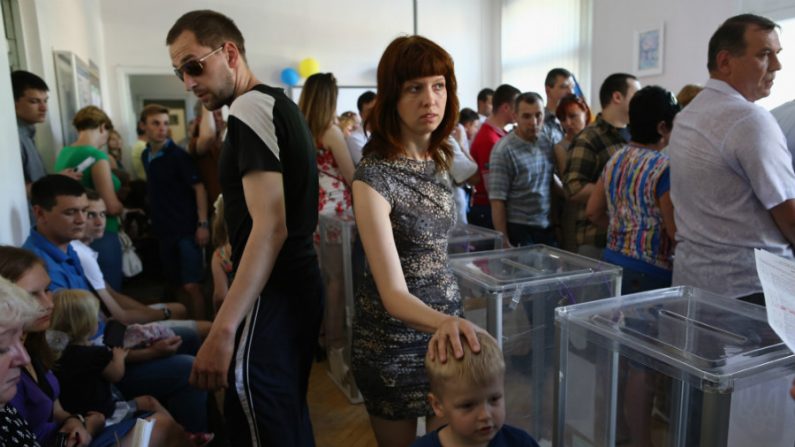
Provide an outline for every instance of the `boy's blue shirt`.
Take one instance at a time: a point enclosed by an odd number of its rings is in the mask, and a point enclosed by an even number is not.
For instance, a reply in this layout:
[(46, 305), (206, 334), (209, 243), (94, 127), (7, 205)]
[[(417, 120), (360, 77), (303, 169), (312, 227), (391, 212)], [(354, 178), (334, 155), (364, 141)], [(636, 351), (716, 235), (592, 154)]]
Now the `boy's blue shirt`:
[[(491, 441), (489, 442), (488, 447), (539, 447), (536, 441), (527, 433), (523, 430), (504, 424)], [(442, 447), (439, 437), (439, 433), (446, 425), (434, 431), (425, 435), (414, 442), (411, 447)]]

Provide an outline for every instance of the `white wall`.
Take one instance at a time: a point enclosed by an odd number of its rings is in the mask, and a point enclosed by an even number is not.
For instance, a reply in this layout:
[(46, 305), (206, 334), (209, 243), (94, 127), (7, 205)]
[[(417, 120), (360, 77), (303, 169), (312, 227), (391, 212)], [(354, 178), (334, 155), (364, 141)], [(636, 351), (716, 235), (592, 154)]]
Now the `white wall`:
[(500, 2), (485, 0), (419, 0), (418, 5), (418, 33), (433, 40), (447, 50), (453, 58), (456, 65), (456, 76), (458, 84), (458, 95), (461, 106), (477, 110), (476, 94), (484, 87), (496, 88), (500, 79), (500, 54), (497, 50), (500, 46)]
[[(23, 242), (29, 231), (29, 224), (28, 209), (24, 185), (24, 179), (21, 167), (21, 159), (16, 119), (13, 107), (0, 107), (0, 147), (4, 147), (0, 152), (0, 189), (2, 193), (0, 197), (0, 245), (19, 245)], [(10, 76), (0, 76), (0, 104), (13, 104)], [(8, 50), (6, 40), (0, 38), (0, 66), (8, 66)], [(2, 11), (0, 11), (0, 29), (4, 30), (4, 23), (2, 19)]]
[[(124, 80), (129, 73), (170, 73), (171, 69), (165, 42), (167, 31), (178, 17), (189, 10), (205, 8), (214, 9), (231, 17), (241, 30), (246, 40), (247, 58), (252, 69), (262, 82), (280, 86), (279, 74), (284, 67), (296, 66), (302, 58), (313, 57), (319, 61), (321, 71), (333, 71), (340, 85), (375, 85), (377, 63), (386, 45), (397, 36), (413, 32), (413, 2), (409, 0), (340, 0), (333, 2), (322, 0), (294, 0), (290, 2), (264, 2), (260, 0), (237, 0), (233, 2), (220, 0), (175, 1), (149, 0), (106, 0), (101, 2), (101, 14), (104, 29), (106, 60), (103, 71), (108, 74), (112, 117), (119, 126), (130, 128), (129, 121), (134, 120), (133, 105), (125, 100), (127, 86)], [(465, 105), (474, 105), (477, 92), (482, 86), (495, 84), (496, 80), (491, 65), (494, 25), (485, 22), (499, 17), (490, 13), (495, 2), (488, 0), (420, 0), (419, 5), (419, 33), (435, 39), (451, 53), (455, 60), (459, 82), (459, 95), (472, 101), (461, 101)], [(125, 136), (129, 142), (135, 137), (130, 130)]]
[(596, 0), (593, 7), (593, 30), (591, 100), (593, 110), (599, 110), (598, 91), (603, 80), (613, 72), (632, 72), (632, 59), (634, 31), (665, 22), (665, 41), (663, 71), (661, 75), (639, 78), (643, 85), (657, 84), (676, 93), (683, 86), (690, 83), (702, 84), (709, 78), (706, 67), (708, 41), (719, 25), (727, 18), (739, 13), (741, 8), (739, 0), (678, 0), (656, 1), (621, 0)]
[[(38, 126), (36, 139), (38, 147), (43, 156), (47, 169), (51, 169), (58, 151), (66, 144), (72, 143), (62, 141), (61, 122), (58, 112), (59, 106), (53, 56), (53, 51), (71, 51), (87, 63), (90, 60), (100, 67), (105, 65), (102, 30), (99, 12), (101, 0), (20, 0), (19, 4), (27, 66), (27, 70), (35, 73), (42, 77), (50, 88), (50, 112), (46, 123)], [(106, 75), (101, 69), (100, 78), (103, 94), (103, 107), (107, 107)]]

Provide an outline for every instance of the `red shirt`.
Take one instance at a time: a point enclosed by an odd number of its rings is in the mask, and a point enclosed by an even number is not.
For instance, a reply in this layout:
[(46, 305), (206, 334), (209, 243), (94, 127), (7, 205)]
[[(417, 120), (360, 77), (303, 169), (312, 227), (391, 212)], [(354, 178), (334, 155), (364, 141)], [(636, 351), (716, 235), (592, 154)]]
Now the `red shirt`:
[(486, 187), (486, 182), (489, 170), (489, 160), (492, 149), (499, 139), (506, 135), (506, 132), (502, 129), (497, 128), (485, 121), (474, 138), (470, 147), (470, 154), (478, 166), (478, 172), (480, 181), (474, 188), (473, 205), (484, 205), (488, 206), (490, 204)]

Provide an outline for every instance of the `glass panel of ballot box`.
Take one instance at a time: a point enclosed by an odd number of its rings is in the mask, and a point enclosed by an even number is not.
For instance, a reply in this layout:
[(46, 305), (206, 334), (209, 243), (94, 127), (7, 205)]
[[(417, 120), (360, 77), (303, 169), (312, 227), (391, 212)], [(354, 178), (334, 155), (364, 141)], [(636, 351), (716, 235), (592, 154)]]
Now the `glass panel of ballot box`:
[(683, 447), (743, 446), (790, 447), (795, 443), (795, 405), (788, 392), (795, 373), (795, 357), (768, 325), (765, 308), (689, 287), (677, 287), (629, 295), (558, 309), (556, 316), (560, 346), (559, 368), (560, 380), (556, 404), (557, 423), (555, 445), (582, 447), (626, 445), (632, 446)]
[(556, 307), (596, 300), (620, 294), (621, 268), (613, 265), (544, 245), (534, 245), (525, 247), (485, 252), (454, 255), (450, 257), (450, 266), (458, 279), (466, 318), (485, 328), (500, 342), (506, 362), (506, 375), (505, 390), (507, 423), (525, 429), (537, 439), (550, 441), (552, 437), (553, 400), (555, 376), (555, 351), (554, 312)]
[(462, 224), (454, 226), (449, 235), (448, 240), (448, 253), (451, 254), (477, 252), (494, 250), (503, 248), (503, 234), (497, 231), (473, 225)]
[[(357, 388), (350, 370), (351, 360), (350, 347), (354, 306), (354, 295), (364, 277), (365, 259), (363, 248), (357, 234), (355, 221), (352, 215), (347, 214), (342, 216), (319, 215), (319, 250), (318, 254), (326, 288), (326, 313), (324, 319), (324, 333), (329, 363), (329, 376), (344, 393), (352, 403), (362, 402), (362, 397)], [(471, 225), (457, 225), (451, 231), (449, 237), (449, 253), (463, 253), (502, 248), (503, 238), (500, 232)]]

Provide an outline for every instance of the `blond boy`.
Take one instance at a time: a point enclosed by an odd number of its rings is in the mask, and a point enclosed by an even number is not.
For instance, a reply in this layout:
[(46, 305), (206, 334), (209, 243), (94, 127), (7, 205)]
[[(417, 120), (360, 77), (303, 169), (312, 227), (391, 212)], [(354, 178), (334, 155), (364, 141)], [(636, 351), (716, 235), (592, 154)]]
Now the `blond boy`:
[(504, 424), (505, 416), (504, 385), (505, 365), (502, 354), (495, 340), (486, 334), (477, 334), (481, 349), (479, 353), (473, 353), (470, 349), (468, 343), (463, 342), (464, 354), (462, 359), (456, 360), (448, 344), (448, 361), (444, 363), (431, 359), (426, 355), (425, 364), (430, 383), (431, 390), (429, 397), (435, 415), (447, 424), (417, 440), (412, 447), (444, 447), (477, 446), (485, 447), (514, 446), (539, 447), (534, 439), (522, 430)]

